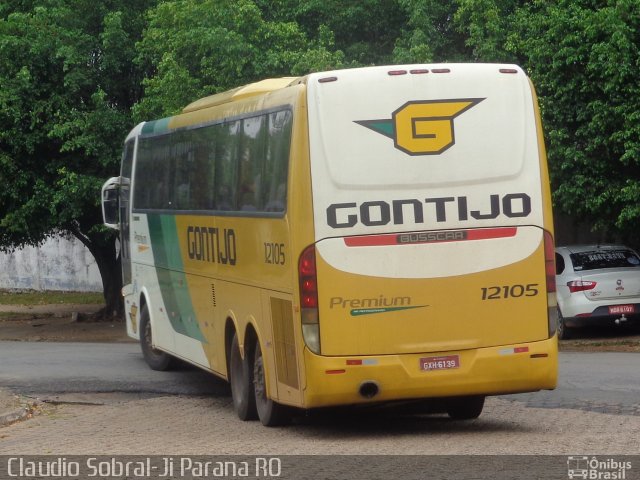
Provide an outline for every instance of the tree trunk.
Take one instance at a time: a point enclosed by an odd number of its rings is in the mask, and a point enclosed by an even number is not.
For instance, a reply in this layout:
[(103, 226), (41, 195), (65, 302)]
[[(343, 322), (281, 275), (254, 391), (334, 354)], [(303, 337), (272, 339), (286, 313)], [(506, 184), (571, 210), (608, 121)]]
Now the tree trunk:
[(116, 247), (117, 235), (105, 235), (104, 232), (92, 235), (85, 235), (78, 229), (73, 228), (69, 231), (86, 246), (94, 257), (100, 273), (103, 285), (103, 295), (105, 302), (105, 307), (103, 311), (103, 315), (110, 318), (117, 317), (124, 320), (124, 303), (121, 293), (122, 285), (121, 258), (120, 252), (116, 253)]
[(105, 315), (118, 317), (123, 319), (124, 307), (123, 299), (121, 294), (122, 284), (121, 257), (119, 252), (116, 257), (115, 241), (115, 237), (106, 245), (95, 248), (96, 246), (88, 247), (95, 259), (103, 282), (103, 294), (105, 301)]
[(103, 285), (103, 294), (105, 302), (105, 307), (102, 313), (106, 317), (111, 318), (116, 317), (124, 320), (124, 305), (123, 298), (121, 294), (122, 287), (121, 252), (116, 252), (116, 242), (119, 236), (113, 232), (110, 233), (100, 232), (85, 234), (79, 224), (67, 226), (69, 232), (81, 241), (88, 249), (93, 256), (99, 269)]

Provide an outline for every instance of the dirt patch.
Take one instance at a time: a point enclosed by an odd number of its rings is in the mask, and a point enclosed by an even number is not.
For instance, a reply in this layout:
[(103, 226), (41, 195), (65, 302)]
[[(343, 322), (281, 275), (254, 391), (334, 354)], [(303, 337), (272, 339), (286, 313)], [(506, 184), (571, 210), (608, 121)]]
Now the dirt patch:
[(0, 341), (35, 341), (100, 342), (122, 342), (133, 341), (127, 336), (125, 323), (119, 318), (104, 319), (104, 317), (97, 317), (96, 313), (100, 311), (103, 305), (56, 305), (20, 306), (0, 306)]
[(624, 325), (626, 326), (592, 327), (576, 328), (571, 330), (569, 339), (560, 341), (559, 345), (561, 351), (595, 351), (629, 352), (640, 353), (640, 326), (636, 325)]
[(577, 339), (560, 341), (559, 345), (561, 351), (576, 351), (625, 352), (640, 353), (640, 335), (632, 335), (623, 337), (611, 338)]

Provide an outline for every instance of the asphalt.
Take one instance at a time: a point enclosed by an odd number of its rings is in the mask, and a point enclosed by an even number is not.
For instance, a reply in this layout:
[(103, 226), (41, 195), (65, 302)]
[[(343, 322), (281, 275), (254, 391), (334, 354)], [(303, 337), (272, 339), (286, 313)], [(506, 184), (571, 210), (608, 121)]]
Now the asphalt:
[[(103, 305), (89, 305), (57, 304), (30, 306), (0, 305), (0, 313), (25, 314), (23, 319), (0, 322), (0, 340), (27, 341), (70, 341), (93, 342), (122, 342), (133, 341), (126, 336), (124, 323), (116, 320), (112, 322), (77, 322), (77, 315), (94, 313)], [(41, 399), (21, 395), (0, 385), (0, 427), (12, 424), (38, 415), (47, 407)], [(640, 352), (640, 335), (619, 336), (614, 335), (602, 337), (597, 331), (591, 339), (588, 335), (580, 340), (562, 341), (561, 349), (567, 351), (615, 351)]]
[[(66, 325), (73, 330), (84, 330), (86, 326), (76, 322), (78, 314), (90, 314), (98, 311), (103, 305), (81, 304), (56, 304), (52, 305), (0, 305), (0, 313), (15, 314), (22, 318), (13, 319), (5, 324), (17, 337), (10, 340), (34, 340), (27, 333), (29, 329), (34, 330), (50, 324), (51, 328), (60, 329), (60, 324)], [(0, 428), (35, 416), (42, 412), (43, 404), (39, 399), (20, 395), (0, 386)], [(109, 329), (109, 325), (100, 325), (101, 330)]]

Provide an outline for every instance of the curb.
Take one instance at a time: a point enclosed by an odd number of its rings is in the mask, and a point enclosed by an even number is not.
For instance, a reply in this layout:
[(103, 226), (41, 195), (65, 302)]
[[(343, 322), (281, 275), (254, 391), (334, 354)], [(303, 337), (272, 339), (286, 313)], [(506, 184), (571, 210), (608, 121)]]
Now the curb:
[(34, 415), (35, 407), (41, 402), (35, 401), (29, 403), (25, 406), (11, 412), (0, 414), (0, 427), (4, 427), (27, 419)]
[(7, 426), (22, 420), (25, 420), (30, 414), (31, 409), (28, 407), (24, 407), (20, 409), (12, 412), (11, 412), (0, 415), (0, 427)]

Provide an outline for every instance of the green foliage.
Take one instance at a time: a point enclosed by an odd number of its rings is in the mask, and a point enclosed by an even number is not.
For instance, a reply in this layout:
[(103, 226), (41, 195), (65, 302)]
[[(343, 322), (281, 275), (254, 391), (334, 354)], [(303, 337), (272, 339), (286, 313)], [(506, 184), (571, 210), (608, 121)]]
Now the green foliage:
[(459, 30), (466, 32), (468, 46), (473, 49), (474, 59), (485, 61), (514, 61), (526, 68), (538, 90), (546, 135), (556, 210), (569, 214), (590, 224), (596, 229), (605, 232), (610, 239), (621, 238), (632, 243), (640, 243), (638, 224), (640, 220), (640, 103), (640, 3), (633, 0), (611, 0), (600, 2), (589, 0), (540, 0), (533, 2), (510, 0), (458, 0), (460, 7), (456, 15)]
[(401, 63), (434, 62), (444, 62), (461, 61), (468, 58), (463, 39), (456, 30), (453, 20), (456, 9), (454, 2), (443, 2), (436, 0), (397, 0), (399, 6), (404, 13), (406, 25), (400, 28), (394, 51), (394, 61)]
[(0, 249), (8, 249), (27, 244), (36, 245), (58, 230), (72, 233), (88, 247), (96, 259), (104, 282), (116, 265), (114, 237), (102, 229), (99, 202), (100, 187), (106, 178), (118, 173), (121, 141), (131, 126), (131, 107), (138, 99), (142, 72), (132, 67), (136, 41), (142, 33), (144, 11), (149, 7), (151, 0), (93, 2), (88, 0), (33, 0), (4, 3), (0, 9), (0, 181)]
[(55, 229), (87, 233), (100, 222), (99, 187), (106, 177), (118, 170), (120, 144), (131, 123), (130, 109), (135, 99), (135, 84), (141, 77), (130, 69), (136, 38), (141, 32), (140, 9), (146, 9), (146, 2), (43, 1), (15, 2), (21, 6), (0, 19), (0, 179), (5, 187), (0, 192), (0, 246), (7, 247), (39, 242)]
[(374, 64), (457, 61), (515, 62), (526, 68), (539, 92), (551, 168), (556, 209), (586, 220), (612, 237), (620, 234), (640, 244), (640, 118), (640, 3), (635, 0), (456, 0), (450, 3), (433, 0), (118, 0), (6, 0), (0, 3), (0, 182), (0, 249), (38, 243), (55, 230), (67, 230), (83, 240), (102, 263), (114, 262), (114, 237), (102, 231), (99, 207), (99, 187), (106, 178), (117, 174), (122, 140), (135, 122), (171, 115), (198, 98), (268, 77), (301, 75), (314, 71)]
[(549, 153), (555, 189), (554, 197), (559, 209), (589, 221), (597, 228), (613, 235), (621, 235), (634, 242), (640, 239), (637, 232), (640, 179), (640, 67), (640, 6), (638, 2), (625, 0), (604, 2), (595, 6), (593, 1), (542, 1), (519, 11), (516, 17), (520, 38), (514, 45), (515, 52), (525, 60), (542, 98), (545, 124), (549, 133)]
[(324, 31), (319, 39), (310, 40), (295, 22), (286, 20), (265, 20), (261, 9), (251, 0), (174, 0), (161, 3), (148, 13), (148, 26), (138, 47), (137, 63), (151, 73), (144, 81), (145, 97), (135, 106), (135, 115), (139, 120), (175, 114), (188, 103), (198, 98), (268, 77), (294, 75), (310, 70), (341, 67), (343, 57), (341, 52), (332, 50), (331, 34)]
[(327, 32), (331, 32), (335, 43), (335, 49), (344, 53), (345, 65), (356, 66), (392, 63), (393, 49), (398, 36), (405, 26), (406, 14), (395, 0), (255, 0), (265, 18), (296, 22), (309, 39), (320, 38)]
[(458, 0), (458, 8), (454, 16), (454, 20), (458, 31), (464, 34), (466, 46), (472, 48), (472, 59), (478, 61), (504, 63), (517, 61), (510, 49), (510, 36), (514, 34), (512, 29), (513, 21), (513, 16), (516, 10), (528, 2), (511, 0)]

